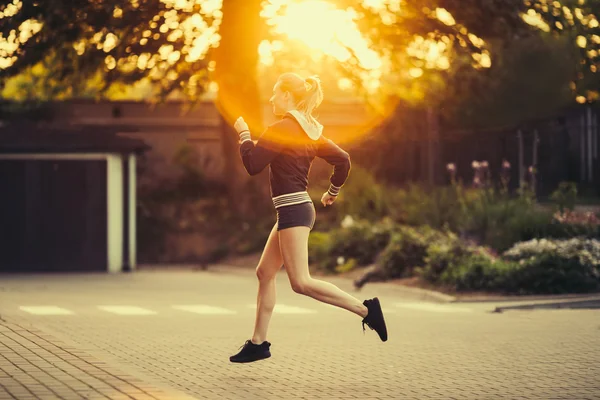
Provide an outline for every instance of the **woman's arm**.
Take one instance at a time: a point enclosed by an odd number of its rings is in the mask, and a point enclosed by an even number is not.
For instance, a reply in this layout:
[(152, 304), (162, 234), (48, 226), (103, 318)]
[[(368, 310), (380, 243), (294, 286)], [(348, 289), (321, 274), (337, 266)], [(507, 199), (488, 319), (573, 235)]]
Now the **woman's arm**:
[(249, 130), (243, 130), (239, 133), (240, 139), (240, 153), (242, 160), (244, 166), (249, 175), (253, 176), (261, 172), (281, 151), (281, 145), (275, 140), (275, 136), (270, 126), (260, 137), (256, 144), (251, 139)]
[(334, 167), (333, 172), (330, 178), (330, 186), (328, 190), (329, 195), (336, 196), (339, 194), (341, 188), (347, 180), (351, 167), (351, 163), (349, 154), (343, 150), (332, 141), (329, 139), (324, 137), (317, 151), (317, 156), (323, 159)]

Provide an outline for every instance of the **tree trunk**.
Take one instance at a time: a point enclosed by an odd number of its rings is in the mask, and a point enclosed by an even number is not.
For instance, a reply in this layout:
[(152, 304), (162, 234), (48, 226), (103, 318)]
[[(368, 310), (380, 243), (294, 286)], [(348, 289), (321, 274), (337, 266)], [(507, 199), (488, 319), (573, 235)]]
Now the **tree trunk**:
[(263, 128), (259, 87), (257, 81), (258, 47), (266, 25), (260, 16), (261, 0), (223, 0), (223, 19), (219, 32), (221, 36), (220, 45), (215, 51), (216, 64), (214, 78), (219, 87), (216, 105), (222, 117), (222, 149), (225, 162), (224, 176), (228, 189), (230, 203), (234, 212), (239, 215), (249, 210), (250, 205), (245, 192), (249, 178), (240, 160), (237, 134), (232, 125), (239, 116), (243, 116), (254, 138), (262, 132)]

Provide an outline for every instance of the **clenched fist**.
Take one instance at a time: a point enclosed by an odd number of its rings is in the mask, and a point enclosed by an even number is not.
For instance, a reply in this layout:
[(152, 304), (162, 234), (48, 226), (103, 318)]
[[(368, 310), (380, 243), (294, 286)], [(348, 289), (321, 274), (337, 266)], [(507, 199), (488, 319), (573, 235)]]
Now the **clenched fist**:
[(238, 134), (243, 131), (245, 130), (249, 130), (247, 123), (244, 120), (241, 116), (235, 121), (234, 126), (235, 129)]
[(331, 195), (327, 192), (325, 192), (322, 197), (321, 201), (322, 203), (325, 207), (332, 204), (336, 200), (337, 196), (333, 196)]

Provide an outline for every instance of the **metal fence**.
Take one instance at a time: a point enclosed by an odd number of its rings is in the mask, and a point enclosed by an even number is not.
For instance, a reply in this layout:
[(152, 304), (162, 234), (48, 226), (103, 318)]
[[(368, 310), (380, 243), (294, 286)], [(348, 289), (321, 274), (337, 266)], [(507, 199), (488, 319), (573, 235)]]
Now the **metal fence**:
[(448, 183), (450, 179), (446, 166), (450, 163), (455, 165), (457, 178), (467, 185), (473, 181), (474, 173), (472, 166), (473, 161), (487, 161), (492, 179), (498, 182), (503, 161), (510, 162), (509, 187), (515, 191), (523, 182), (533, 186), (539, 197), (549, 196), (562, 181), (576, 182), (580, 192), (596, 196), (600, 195), (600, 133), (598, 128), (600, 116), (599, 109), (591, 106), (583, 106), (574, 108), (555, 118), (531, 122), (515, 127), (491, 130), (450, 130), (438, 127), (426, 113), (417, 111), (399, 118), (401, 123), (392, 122), (382, 128), (368, 140), (352, 149), (353, 158), (375, 172), (379, 178), (397, 185), (404, 185), (410, 182), (441, 184)]

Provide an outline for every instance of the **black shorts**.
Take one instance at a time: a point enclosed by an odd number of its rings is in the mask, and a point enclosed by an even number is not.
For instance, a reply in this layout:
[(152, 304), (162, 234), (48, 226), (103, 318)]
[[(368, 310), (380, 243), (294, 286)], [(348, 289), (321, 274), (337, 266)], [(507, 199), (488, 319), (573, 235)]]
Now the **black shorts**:
[(316, 217), (316, 211), (313, 202), (307, 202), (303, 203), (280, 207), (276, 209), (277, 215), (277, 231), (284, 229), (299, 226), (308, 226), (312, 231)]

